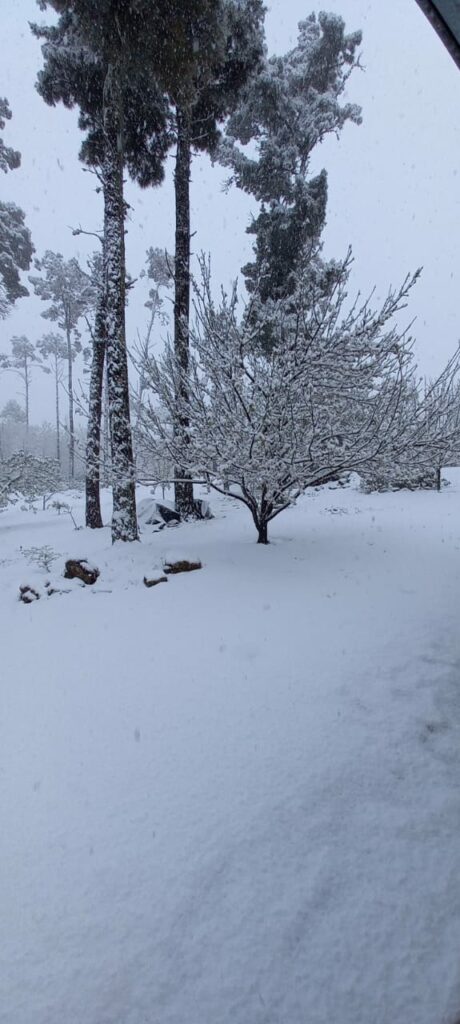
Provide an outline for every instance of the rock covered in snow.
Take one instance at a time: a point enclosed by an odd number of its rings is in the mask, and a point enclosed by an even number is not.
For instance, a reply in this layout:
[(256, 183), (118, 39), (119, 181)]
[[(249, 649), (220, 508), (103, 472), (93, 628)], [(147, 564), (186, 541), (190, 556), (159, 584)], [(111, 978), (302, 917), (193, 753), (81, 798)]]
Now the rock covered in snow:
[(204, 499), (197, 499), (195, 502), (200, 519), (206, 519), (206, 520), (214, 518), (211, 509), (210, 505), (208, 501)]
[(173, 508), (163, 503), (158, 503), (151, 498), (145, 498), (138, 503), (137, 512), (139, 524), (142, 526), (155, 526), (162, 529), (165, 525), (174, 525), (181, 521), (180, 514)]
[[(144, 498), (138, 504), (137, 509), (138, 521), (141, 527), (151, 526), (160, 529), (177, 525), (182, 522), (181, 514), (176, 510), (172, 504), (168, 504), (164, 502), (158, 502), (152, 498)], [(194, 500), (195, 518), (205, 520), (214, 518), (208, 501), (203, 499)]]
[(65, 564), (64, 578), (69, 579), (78, 579), (88, 585), (93, 585), (97, 580), (100, 574), (99, 569), (91, 564), (85, 559), (68, 559)]
[(19, 600), (25, 604), (29, 604), (34, 602), (40, 599), (40, 594), (37, 589), (34, 588), (29, 585), (20, 585), (19, 590)]
[(172, 506), (166, 505), (163, 503), (156, 503), (157, 512), (163, 521), (167, 524), (173, 523), (181, 521), (181, 515)]

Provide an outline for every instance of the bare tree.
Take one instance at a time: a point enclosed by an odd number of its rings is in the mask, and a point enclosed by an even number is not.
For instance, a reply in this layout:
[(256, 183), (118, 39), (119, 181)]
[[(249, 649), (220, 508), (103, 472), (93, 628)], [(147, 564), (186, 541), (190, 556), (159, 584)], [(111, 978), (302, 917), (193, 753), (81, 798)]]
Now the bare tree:
[[(150, 361), (149, 368), (153, 397), (142, 421), (147, 444), (155, 451), (167, 451), (174, 463), (186, 457), (191, 478), (208, 480), (213, 488), (224, 494), (224, 479), (229, 481), (231, 495), (250, 509), (260, 543), (268, 543), (268, 524), (309, 487), (323, 484), (350, 470), (360, 471), (378, 461), (399, 458), (408, 445), (432, 458), (434, 438), (429, 403), (420, 408), (412, 422), (404, 414), (404, 387), (413, 370), (412, 346), (408, 331), (399, 329), (393, 318), (405, 308), (410, 290), (418, 275), (406, 279), (400, 288), (389, 292), (380, 309), (372, 309), (369, 301), (347, 306), (347, 286), (351, 260), (350, 255), (332, 277), (328, 295), (324, 294), (324, 281), (316, 294), (309, 274), (306, 292), (299, 278), (296, 291), (287, 301), (265, 303), (272, 331), (276, 329), (276, 343), (267, 351), (260, 309), (256, 321), (245, 312), (242, 323), (238, 318), (236, 289), (217, 306), (212, 297), (208, 268), (204, 268), (204, 283), (196, 305), (197, 323), (192, 335), (192, 351), (187, 380), (190, 414), (189, 444), (179, 452), (173, 429), (179, 367), (170, 344), (162, 361)], [(446, 438), (444, 426), (439, 424), (439, 443)]]

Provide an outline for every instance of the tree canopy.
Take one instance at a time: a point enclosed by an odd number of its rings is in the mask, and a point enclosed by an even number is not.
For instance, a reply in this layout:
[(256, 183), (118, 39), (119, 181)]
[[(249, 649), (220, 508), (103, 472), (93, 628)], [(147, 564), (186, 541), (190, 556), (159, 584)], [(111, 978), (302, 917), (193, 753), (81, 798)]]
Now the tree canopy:
[[(0, 318), (5, 317), (16, 300), (29, 294), (27, 288), (21, 283), (20, 272), (29, 269), (34, 249), (29, 231), (25, 225), (25, 214), (19, 207), (12, 203), (0, 200)], [(0, 136), (0, 170), (6, 173), (19, 167), (21, 160), (20, 153), (5, 144)], [(12, 116), (8, 101), (0, 98), (0, 131), (4, 130), (6, 123)]]

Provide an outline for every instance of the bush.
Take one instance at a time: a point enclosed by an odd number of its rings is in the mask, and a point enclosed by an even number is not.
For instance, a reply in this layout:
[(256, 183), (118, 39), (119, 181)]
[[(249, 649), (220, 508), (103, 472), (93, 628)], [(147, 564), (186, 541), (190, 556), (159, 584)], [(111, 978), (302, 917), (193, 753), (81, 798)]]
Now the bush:
[(404, 489), (413, 490), (435, 490), (440, 488), (440, 483), (445, 485), (447, 481), (440, 481), (439, 471), (435, 469), (418, 468), (413, 470), (396, 467), (393, 472), (374, 471), (362, 476), (361, 481), (361, 489), (366, 493), (376, 492), (395, 491)]
[(0, 462), (0, 506), (5, 506), (12, 498), (22, 496), (30, 503), (40, 496), (44, 496), (44, 505), (47, 497), (59, 488), (59, 480), (60, 468), (56, 459), (39, 457), (23, 451), (18, 451), (5, 460)]

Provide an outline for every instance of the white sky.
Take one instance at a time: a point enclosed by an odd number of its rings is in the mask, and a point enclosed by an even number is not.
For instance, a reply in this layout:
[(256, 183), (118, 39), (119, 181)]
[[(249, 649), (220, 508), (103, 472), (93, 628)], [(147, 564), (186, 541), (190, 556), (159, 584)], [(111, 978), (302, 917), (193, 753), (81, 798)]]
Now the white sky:
[[(424, 266), (423, 277), (413, 293), (408, 318), (415, 316), (416, 353), (422, 374), (436, 374), (459, 341), (460, 133), (460, 74), (414, 0), (325, 0), (324, 8), (343, 15), (348, 31), (363, 30), (362, 61), (366, 72), (356, 71), (349, 82), (347, 99), (363, 106), (363, 126), (347, 125), (339, 141), (330, 139), (318, 149), (311, 172), (325, 165), (329, 176), (328, 223), (324, 238), (326, 256), (342, 257), (351, 243), (354, 252), (353, 287), (367, 293), (375, 285), (380, 296), (418, 266)], [(34, 0), (16, 0), (4, 4), (0, 94), (8, 97), (14, 115), (4, 133), (5, 141), (22, 152), (22, 168), (1, 177), (2, 197), (24, 208), (38, 256), (47, 248), (81, 258), (94, 247), (89, 239), (72, 237), (71, 227), (98, 230), (101, 222), (101, 198), (94, 193), (95, 177), (84, 171), (77, 158), (80, 141), (76, 112), (47, 107), (33, 87), (41, 61), (40, 46), (30, 33), (28, 22), (44, 19)], [(252, 209), (249, 199), (236, 190), (224, 195), (221, 185), (226, 175), (201, 157), (193, 162), (192, 207), (195, 252), (211, 251), (214, 280), (228, 285), (250, 254), (252, 238), (244, 233)], [(136, 278), (144, 265), (145, 250), (151, 245), (172, 248), (174, 223), (173, 198), (170, 179), (160, 189), (143, 191), (128, 185), (127, 197), (132, 206), (127, 239), (128, 270)], [(266, 26), (269, 52), (284, 52), (295, 44), (298, 21), (316, 8), (299, 0), (269, 0)], [(11, 336), (24, 333), (34, 342), (51, 326), (40, 315), (42, 303), (32, 298), (21, 300), (7, 320), (0, 322), (0, 350), (8, 351)], [(37, 376), (31, 395), (32, 420), (53, 419), (51, 380)], [(145, 287), (140, 281), (128, 309), (128, 336), (132, 339), (145, 322)], [(0, 380), (0, 404), (17, 394), (17, 378), (4, 373)]]

